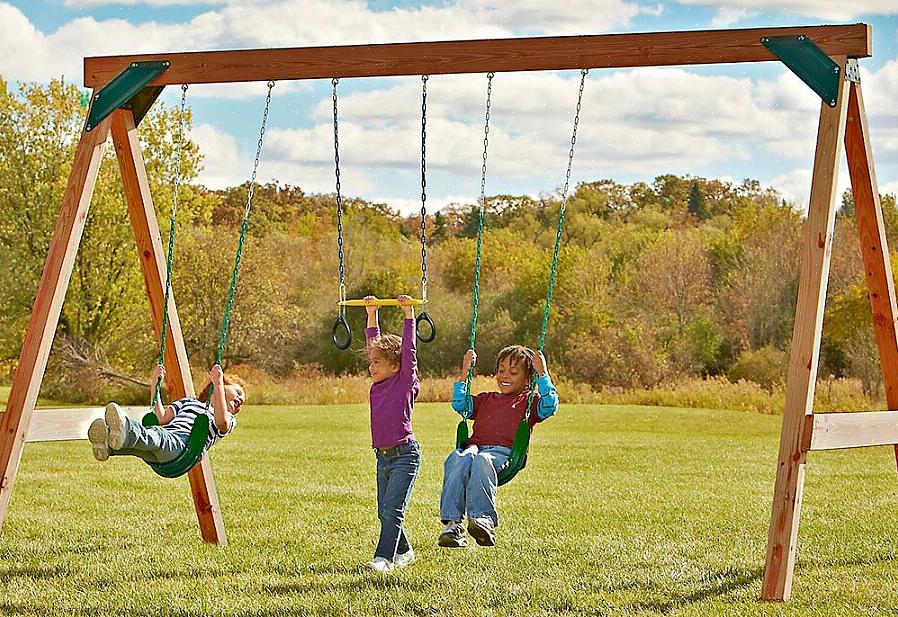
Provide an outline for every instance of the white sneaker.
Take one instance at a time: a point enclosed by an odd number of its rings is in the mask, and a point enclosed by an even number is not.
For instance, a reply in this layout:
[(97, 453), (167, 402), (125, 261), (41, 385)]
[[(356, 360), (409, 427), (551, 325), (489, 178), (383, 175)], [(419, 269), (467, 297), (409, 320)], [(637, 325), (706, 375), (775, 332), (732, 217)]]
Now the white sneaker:
[(109, 456), (109, 450), (107, 438), (107, 428), (106, 424), (102, 418), (97, 418), (90, 424), (87, 435), (89, 441), (90, 441), (95, 459), (102, 462), (108, 460)]
[(385, 558), (381, 557), (376, 557), (371, 561), (364, 563), (363, 566), (382, 573), (388, 573), (393, 570), (394, 564)]
[(393, 564), (395, 568), (402, 568), (406, 567), (410, 565), (416, 561), (416, 557), (414, 552), (411, 548), (405, 553), (397, 554), (394, 559), (394, 564)]
[(119, 450), (123, 448), (125, 438), (126, 416), (117, 403), (111, 402), (106, 406), (105, 415), (105, 423), (108, 428), (108, 447), (114, 450)]

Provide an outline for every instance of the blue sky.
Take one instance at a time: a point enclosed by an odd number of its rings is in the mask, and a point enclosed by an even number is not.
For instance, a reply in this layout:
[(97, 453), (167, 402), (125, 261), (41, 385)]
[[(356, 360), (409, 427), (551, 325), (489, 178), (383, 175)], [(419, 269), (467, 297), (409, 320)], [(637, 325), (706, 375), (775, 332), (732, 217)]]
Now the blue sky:
[[(884, 193), (898, 191), (898, 1), (875, 0), (757, 0), (749, 12), (740, 0), (584, 0), (568, 3), (540, 0), (446, 0), (439, 2), (336, 0), (271, 1), (249, 0), (0, 0), (0, 75), (9, 80), (46, 81), (61, 74), (79, 84), (83, 56), (151, 52), (543, 35), (559, 35), (863, 22), (873, 25), (874, 57), (860, 63), (880, 188)], [(758, 64), (591, 72), (587, 83), (573, 180), (609, 178), (628, 183), (671, 172), (739, 181), (750, 176), (776, 188), (801, 205), (808, 200), (819, 99), (779, 63)], [(341, 152), (345, 193), (383, 201), (407, 213), (417, 208), (420, 82), (416, 77), (341, 81)], [(578, 77), (576, 72), (501, 74), (495, 78), (488, 193), (547, 193), (562, 184)], [(474, 76), (437, 76), (428, 83), (428, 191), (431, 206), (473, 201), (478, 191), (485, 78)], [(283, 82), (276, 86), (260, 176), (318, 191), (333, 191), (329, 82)], [(194, 137), (208, 155), (201, 181), (213, 187), (239, 183), (249, 175), (264, 95), (264, 84), (231, 86), (193, 86), (189, 98), (195, 113)], [(169, 87), (161, 100), (175, 105), (178, 89)], [(839, 185), (847, 187), (847, 173), (843, 168)]]

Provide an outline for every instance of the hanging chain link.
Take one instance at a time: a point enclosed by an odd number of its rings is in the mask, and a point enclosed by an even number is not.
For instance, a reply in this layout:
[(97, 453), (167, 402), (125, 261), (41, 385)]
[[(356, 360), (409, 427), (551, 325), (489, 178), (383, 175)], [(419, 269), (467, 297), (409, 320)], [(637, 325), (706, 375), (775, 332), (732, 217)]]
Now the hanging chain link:
[[(586, 78), (588, 74), (588, 69), (582, 69), (580, 75), (580, 81), (575, 115), (573, 125), (564, 186), (562, 192), (562, 200), (560, 206), (552, 261), (547, 289), (544, 311), (538, 345), (538, 352), (542, 352), (544, 348), (556, 278), (560, 248), (565, 218), (566, 204), (568, 199), (570, 180), (578, 127)], [(525, 421), (529, 421), (532, 404), (536, 391), (536, 375), (534, 374), (525, 414)]]
[(231, 316), (241, 260), (247, 232), (256, 183), (257, 173), (260, 161), (265, 131), (269, 114), (272, 90), (276, 82), (270, 80), (267, 84), (268, 88), (253, 167), (240, 233), (224, 316), (223, 323), (216, 356), (215, 364), (221, 364), (228, 337)]
[(427, 87), (428, 75), (422, 75), (421, 134), (421, 247), (421, 269), (422, 275), (421, 280), (422, 300), (426, 305), (427, 299), (427, 279), (426, 246), (426, 218), (427, 214), (426, 205), (426, 133), (427, 111)]
[[(175, 169), (173, 193), (169, 224), (169, 239), (167, 256), (165, 285), (158, 364), (164, 366), (169, 316), (168, 312), (173, 264), (174, 248), (178, 204), (181, 180), (182, 168), (186, 103), (188, 84), (182, 84), (178, 120), (178, 133), (176, 149), (177, 155)], [(161, 377), (156, 380), (150, 407), (154, 408), (161, 395), (162, 379)]]
[[(339, 290), (339, 302), (346, 300), (345, 272), (344, 267), (344, 248), (342, 218), (342, 206), (341, 183), (338, 128), (338, 97), (337, 88), (339, 81), (338, 77), (331, 80), (332, 88), (333, 116), (334, 150), (336, 199), (337, 226), (338, 236)], [(345, 306), (340, 305), (340, 314), (345, 316)]]
[[(487, 169), (489, 125), (491, 109), (491, 101), (492, 81), (495, 74), (491, 71), (487, 76), (487, 89), (484, 130), (481, 177), (478, 215), (477, 238), (474, 280), (472, 299), (472, 309), (471, 326), (469, 340), (469, 349), (475, 348), (479, 306), (480, 279), (484, 225), (485, 197), (485, 186)], [(465, 417), (470, 418), (473, 411), (470, 393), (474, 370), (474, 364), (469, 368), (466, 380), (466, 404)]]

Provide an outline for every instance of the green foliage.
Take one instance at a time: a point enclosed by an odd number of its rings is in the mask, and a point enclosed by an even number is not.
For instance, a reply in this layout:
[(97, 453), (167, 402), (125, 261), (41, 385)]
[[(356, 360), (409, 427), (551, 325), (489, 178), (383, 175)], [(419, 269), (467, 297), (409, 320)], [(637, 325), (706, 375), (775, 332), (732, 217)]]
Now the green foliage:
[[(773, 191), (748, 178), (740, 183), (666, 174), (649, 183), (621, 184), (607, 178), (579, 184), (570, 195), (546, 348), (552, 374), (592, 387), (653, 387), (662, 382), (743, 371), (754, 350), (788, 350), (797, 293), (803, 215)], [(364, 311), (346, 311), (355, 335), (354, 353), (335, 352), (330, 337), (338, 296), (335, 195), (308, 193), (302, 186), (274, 183), (257, 186), (226, 361), (284, 378), (311, 364), (329, 376), (364, 372)], [(44, 87), (28, 83), (13, 90), (0, 80), (0, 330), (0, 366), (15, 363), (50, 242), (83, 116), (78, 89), (57, 80)], [(73, 391), (83, 382), (79, 399), (103, 398), (105, 392), (145, 378), (157, 352), (118, 173), (111, 148), (102, 166), (58, 332), (60, 339), (50, 361), (58, 392)], [(483, 373), (490, 372), (497, 350), (511, 342), (537, 346), (561, 197), (550, 193), (538, 197), (504, 194), (487, 197), (477, 344)], [(203, 153), (189, 141), (185, 145), (173, 283), (182, 329), (195, 372), (203, 374), (214, 356), (248, 184), (212, 191), (196, 184)], [(456, 375), (469, 338), (477, 213), (476, 204), (456, 204), (428, 217), (428, 312), (437, 323), (437, 341), (419, 345), (420, 371), (432, 375)], [(346, 284), (348, 296), (420, 294), (420, 217), (402, 217), (387, 205), (345, 196), (343, 216)], [(836, 376), (861, 378), (871, 396), (877, 392), (879, 380), (855, 232), (853, 204), (848, 194), (836, 224), (822, 369)], [(158, 104), (142, 123), (139, 134), (162, 233), (166, 237), (176, 158), (177, 111)], [(880, 197), (888, 237), (898, 242), (898, 210), (892, 195)], [(402, 328), (399, 310), (381, 310), (382, 329), (397, 332)], [(65, 355), (74, 349), (81, 360), (78, 370)], [(773, 378), (756, 367), (762, 384)], [(86, 365), (89, 375), (72, 379)]]
[(756, 350), (746, 350), (741, 353), (736, 361), (730, 368), (728, 372), (728, 378), (734, 382), (745, 380), (751, 381), (769, 390), (781, 385), (785, 382), (788, 359), (788, 354), (769, 345)]

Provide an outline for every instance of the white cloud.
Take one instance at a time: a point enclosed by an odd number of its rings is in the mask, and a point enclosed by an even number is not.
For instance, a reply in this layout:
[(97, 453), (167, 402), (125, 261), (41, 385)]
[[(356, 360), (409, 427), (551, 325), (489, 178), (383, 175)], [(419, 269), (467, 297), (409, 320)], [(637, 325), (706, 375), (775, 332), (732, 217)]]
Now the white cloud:
[(251, 172), (252, 161), (245, 155), (241, 155), (238, 149), (236, 140), (234, 136), (224, 132), (209, 124), (200, 124), (193, 127), (189, 138), (197, 144), (204, 156), (203, 167), (199, 177), (199, 182), (210, 188), (217, 189), (233, 186), (243, 181)]
[[(752, 11), (774, 11), (836, 21), (846, 21), (855, 19), (862, 15), (891, 15), (898, 14), (898, 3), (888, 0), (853, 0), (849, 2), (842, 0), (754, 0), (751, 5)], [(745, 2), (741, 0), (678, 0), (679, 4), (706, 6), (718, 9), (716, 20), (725, 20), (727, 15), (732, 16), (745, 9)], [(727, 25), (735, 22), (729, 21)]]
[(722, 28), (730, 26), (738, 22), (752, 17), (757, 15), (757, 11), (750, 10), (744, 7), (725, 7), (718, 10), (712, 20), (711, 25), (716, 28)]
[(165, 6), (196, 5), (211, 5), (226, 4), (238, 2), (242, 0), (64, 0), (64, 4), (65, 8), (83, 10), (103, 6), (113, 5), (122, 6), (131, 6), (142, 5), (158, 7)]

